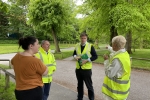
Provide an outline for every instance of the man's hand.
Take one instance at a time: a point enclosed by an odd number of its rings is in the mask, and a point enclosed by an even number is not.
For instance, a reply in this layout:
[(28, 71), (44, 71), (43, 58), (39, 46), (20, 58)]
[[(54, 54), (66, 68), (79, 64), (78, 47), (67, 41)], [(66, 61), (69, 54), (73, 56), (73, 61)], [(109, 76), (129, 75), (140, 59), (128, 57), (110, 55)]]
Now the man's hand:
[(82, 60), (82, 65), (86, 64), (88, 61), (89, 60)]
[(75, 57), (74, 57), (77, 61), (82, 57), (77, 56)]

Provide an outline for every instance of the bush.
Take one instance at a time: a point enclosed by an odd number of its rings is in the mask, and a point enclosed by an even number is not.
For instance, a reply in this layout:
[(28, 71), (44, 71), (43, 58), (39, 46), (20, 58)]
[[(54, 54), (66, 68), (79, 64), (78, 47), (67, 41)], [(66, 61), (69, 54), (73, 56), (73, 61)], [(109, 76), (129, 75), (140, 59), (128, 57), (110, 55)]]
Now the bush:
[(10, 86), (6, 91), (4, 87), (5, 85), (5, 79), (3, 75), (1, 75), (0, 82), (0, 100), (16, 100), (15, 97), (14, 91), (15, 89), (15, 84), (11, 82), (10, 81)]

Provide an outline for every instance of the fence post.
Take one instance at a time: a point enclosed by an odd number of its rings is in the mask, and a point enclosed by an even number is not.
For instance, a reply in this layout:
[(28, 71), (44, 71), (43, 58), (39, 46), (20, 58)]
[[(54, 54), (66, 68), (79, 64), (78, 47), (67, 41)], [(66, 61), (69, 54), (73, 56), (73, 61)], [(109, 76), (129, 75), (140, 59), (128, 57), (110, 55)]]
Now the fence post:
[(0, 70), (0, 80), (1, 78), (1, 68)]
[(9, 80), (9, 75), (5, 73), (5, 89), (8, 89), (9, 88), (9, 84), (10, 78)]

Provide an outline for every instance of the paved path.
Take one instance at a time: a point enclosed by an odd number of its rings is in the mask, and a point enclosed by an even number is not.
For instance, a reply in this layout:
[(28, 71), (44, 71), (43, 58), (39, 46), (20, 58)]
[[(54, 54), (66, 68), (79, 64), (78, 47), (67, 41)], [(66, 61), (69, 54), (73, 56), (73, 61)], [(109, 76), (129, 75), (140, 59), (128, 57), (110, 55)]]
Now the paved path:
[[(150, 72), (137, 70), (132, 70), (131, 79), (131, 89), (130, 94), (128, 100), (150, 100)], [(67, 61), (57, 60), (57, 70), (53, 77), (54, 81), (75, 91), (76, 91), (76, 87), (77, 81), (76, 83), (75, 68), (75, 62), (73, 61)], [(103, 65), (99, 64), (93, 64), (93, 71), (92, 69), (93, 74), (92, 79), (93, 77), (93, 84), (95, 92), (96, 99), (98, 100), (102, 100), (101, 86), (102, 86), (104, 74), (104, 69)], [(85, 87), (85, 92), (87, 95), (87, 90)]]
[[(75, 70), (75, 61), (70, 61), (69, 59), (67, 60), (57, 60), (57, 70), (53, 76), (53, 82), (55, 83), (52, 87), (51, 91), (56, 93), (53, 96), (51, 92), (51, 94), (53, 98), (55, 97), (59, 97), (60, 94), (65, 95), (67, 95), (67, 97), (65, 98), (69, 98), (70, 95), (71, 97), (70, 99), (63, 99), (63, 95), (61, 99), (52, 99), (51, 97), (51, 100), (75, 100), (76, 98), (76, 92), (72, 92), (75, 91), (76, 91), (77, 79), (76, 81)], [(148, 71), (136, 70), (132, 70), (131, 77), (131, 85), (130, 94), (128, 100), (150, 100), (150, 72)], [(93, 84), (95, 92), (96, 100), (102, 100), (101, 85), (102, 87), (103, 79), (105, 74), (104, 73), (104, 69), (103, 65), (99, 64), (93, 64), (93, 71), (92, 69), (93, 74), (92, 76), (93, 80)], [(63, 87), (67, 87), (69, 91), (71, 91), (69, 95), (69, 93), (66, 92), (66, 88)], [(85, 93), (87, 96), (87, 90), (85, 87)], [(60, 89), (57, 89), (57, 85), (58, 87)], [(56, 92), (61, 91), (58, 93)], [(86, 100), (87, 98), (83, 99)], [(1, 54), (0, 57), (1, 59)], [(55, 86), (56, 84), (56, 88)]]

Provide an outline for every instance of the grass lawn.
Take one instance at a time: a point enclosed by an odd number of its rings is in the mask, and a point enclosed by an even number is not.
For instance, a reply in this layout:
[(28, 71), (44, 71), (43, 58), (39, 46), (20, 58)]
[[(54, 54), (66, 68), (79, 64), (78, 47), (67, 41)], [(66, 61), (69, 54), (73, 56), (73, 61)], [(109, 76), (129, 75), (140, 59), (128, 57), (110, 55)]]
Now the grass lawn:
[(73, 52), (74, 51), (64, 51), (66, 52), (56, 53), (54, 54), (55, 58), (55, 59), (59, 59), (59, 60), (67, 58), (71, 56), (72, 56)]
[[(8, 53), (24, 51), (20, 48), (21, 49), (18, 49), (18, 45), (16, 44), (0, 44), (0, 54)], [(134, 53), (129, 55), (132, 57), (135, 58), (143, 58), (150, 59), (150, 49), (136, 49), (136, 52), (132, 52)], [(133, 59), (132, 60), (132, 67), (135, 68), (140, 68), (150, 70), (150, 61), (139, 60)], [(68, 52), (63, 52), (55, 54), (54, 54), (56, 59), (62, 59), (72, 56), (73, 52), (74, 51), (66, 51)], [(94, 62), (99, 63), (103, 63), (104, 60), (103, 59), (102, 55), (106, 54), (109, 52), (106, 50), (100, 50), (102, 51), (98, 51), (97, 53), (99, 56), (97, 60)], [(74, 44), (59, 44), (59, 45), (61, 49), (64, 48), (74, 47), (76, 45)], [(53, 50), (55, 49), (54, 43), (53, 45), (52, 43), (50, 48)], [(106, 45), (101, 45), (102, 47)]]
[(0, 81), (0, 100), (16, 100), (15, 97), (14, 91), (15, 89), (15, 84), (11, 82), (10, 83), (10, 89), (9, 87), (6, 91), (4, 87), (5, 85), (5, 78), (2, 74), (1, 76)]
[[(23, 51), (22, 48), (19, 48), (18, 44), (0, 44), (0, 54), (5, 54), (5, 53), (14, 53), (14, 52), (20, 52)], [(75, 44), (60, 44), (59, 46), (60, 46), (61, 49), (65, 48), (74, 47), (75, 46)], [(51, 44), (50, 47), (51, 49), (54, 50), (55, 48), (54, 44)], [(19, 49), (18, 48), (19, 48)]]
[[(150, 70), (150, 61), (141, 60), (137, 60), (133, 58), (143, 58), (150, 59), (150, 49), (136, 49), (135, 53), (134, 51), (133, 54), (130, 54), (131, 57), (133, 57), (132, 62), (132, 68), (144, 69), (149, 70)], [(101, 50), (103, 51), (98, 51), (97, 53), (99, 56), (97, 60), (94, 62), (99, 63), (103, 63), (104, 61), (102, 56), (100, 55), (103, 55), (109, 52), (105, 50)]]
[(1, 64), (0, 63), (0, 67), (5, 69), (9, 69), (9, 66), (8, 66)]

